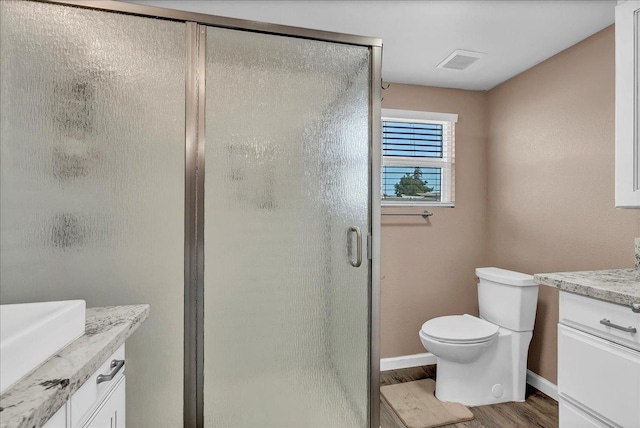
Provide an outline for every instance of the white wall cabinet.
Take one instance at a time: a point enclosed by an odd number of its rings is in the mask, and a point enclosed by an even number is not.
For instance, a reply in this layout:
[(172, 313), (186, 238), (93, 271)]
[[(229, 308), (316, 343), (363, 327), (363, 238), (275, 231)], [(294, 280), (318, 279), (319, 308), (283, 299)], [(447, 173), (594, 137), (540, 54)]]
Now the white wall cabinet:
[(628, 307), (595, 300), (561, 291), (560, 296), (560, 323), (558, 327), (558, 391), (560, 399), (559, 412), (560, 428), (587, 427), (640, 427), (640, 345), (637, 340), (640, 330), (640, 314), (635, 313)]
[(640, 0), (621, 1), (616, 7), (615, 22), (615, 36), (616, 50), (615, 54), (616, 76), (616, 189), (615, 193), (616, 207), (621, 208), (640, 208), (640, 60)]
[(71, 397), (63, 407), (45, 424), (42, 428), (125, 428), (126, 422), (126, 396), (125, 392), (126, 380), (124, 372), (125, 349), (124, 344), (113, 353)]

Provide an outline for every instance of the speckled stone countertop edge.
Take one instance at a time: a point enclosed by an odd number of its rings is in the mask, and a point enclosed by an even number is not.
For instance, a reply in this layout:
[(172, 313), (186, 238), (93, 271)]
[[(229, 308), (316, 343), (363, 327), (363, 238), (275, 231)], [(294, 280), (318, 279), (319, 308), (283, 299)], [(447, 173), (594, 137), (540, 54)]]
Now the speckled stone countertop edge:
[(613, 269), (609, 270), (545, 273), (534, 274), (534, 281), (540, 284), (557, 288), (561, 291), (565, 291), (620, 305), (629, 306), (635, 303), (640, 303), (640, 273), (635, 269)]
[(149, 314), (149, 304), (88, 308), (86, 309), (85, 334), (63, 349), (6, 391), (0, 397), (0, 428), (29, 428), (40, 427), (46, 423), (91, 376), (110, 355), (117, 350), (134, 331), (145, 321)]

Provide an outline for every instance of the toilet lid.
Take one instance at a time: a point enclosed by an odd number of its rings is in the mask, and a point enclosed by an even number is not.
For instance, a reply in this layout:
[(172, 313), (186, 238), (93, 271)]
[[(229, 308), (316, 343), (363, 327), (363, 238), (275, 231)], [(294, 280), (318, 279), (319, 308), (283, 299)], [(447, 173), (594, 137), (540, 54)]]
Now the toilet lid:
[(474, 316), (466, 314), (462, 315), (446, 316), (432, 319), (424, 323), (421, 330), (428, 336), (441, 341), (457, 343), (470, 343), (481, 342), (494, 336), (499, 330), (498, 326)]

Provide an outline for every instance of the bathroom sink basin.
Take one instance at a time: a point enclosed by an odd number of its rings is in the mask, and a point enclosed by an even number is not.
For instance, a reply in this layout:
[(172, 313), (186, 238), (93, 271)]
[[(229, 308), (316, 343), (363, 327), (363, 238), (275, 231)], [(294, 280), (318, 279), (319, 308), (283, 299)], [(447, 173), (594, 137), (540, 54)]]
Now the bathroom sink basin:
[(70, 300), (47, 302), (0, 305), (0, 394), (67, 345), (85, 333), (85, 300)]

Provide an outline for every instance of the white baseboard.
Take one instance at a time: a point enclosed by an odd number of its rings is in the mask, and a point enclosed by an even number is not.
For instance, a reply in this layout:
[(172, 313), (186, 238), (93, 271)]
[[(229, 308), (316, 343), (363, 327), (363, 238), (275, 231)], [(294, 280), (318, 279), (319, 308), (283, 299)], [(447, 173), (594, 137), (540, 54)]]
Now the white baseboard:
[(557, 386), (546, 379), (535, 373), (527, 369), (527, 383), (545, 394), (556, 401), (558, 401), (558, 397)]
[(405, 368), (436, 364), (437, 358), (431, 353), (421, 353), (419, 354), (407, 355), (403, 356), (384, 358), (380, 359), (380, 371), (386, 371)]
[[(380, 371), (386, 371), (420, 366), (436, 364), (438, 358), (431, 353), (416, 354), (394, 357), (380, 359)], [(558, 397), (557, 386), (546, 379), (527, 369), (527, 383), (545, 394), (556, 401), (558, 401)]]

